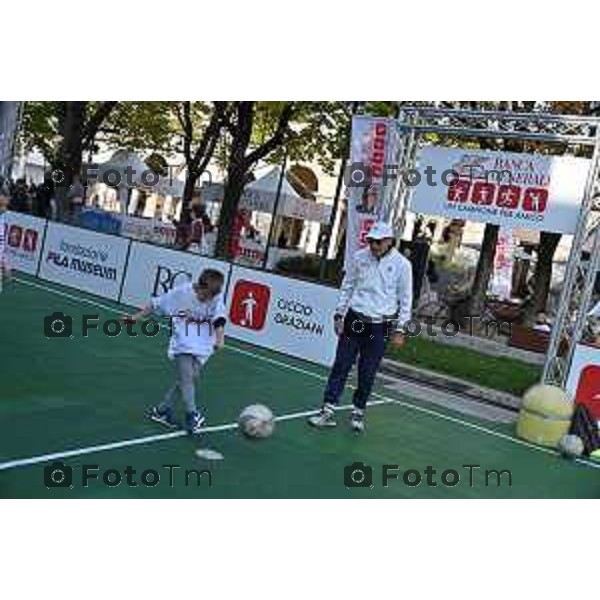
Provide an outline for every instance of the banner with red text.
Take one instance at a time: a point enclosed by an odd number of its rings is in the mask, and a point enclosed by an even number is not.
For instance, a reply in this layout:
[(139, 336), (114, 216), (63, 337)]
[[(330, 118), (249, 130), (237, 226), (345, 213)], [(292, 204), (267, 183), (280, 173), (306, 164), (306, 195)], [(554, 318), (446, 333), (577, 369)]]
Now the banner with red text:
[(509, 228), (522, 228), (569, 234), (575, 232), (590, 163), (589, 159), (493, 151), (455, 149), (429, 146), (420, 149), (416, 163), (421, 180), (414, 187), (410, 209), (414, 212), (495, 224)]
[(362, 116), (354, 116), (352, 123), (352, 129), (350, 161), (345, 176), (348, 202), (345, 263), (346, 269), (357, 251), (366, 245), (366, 235), (376, 220), (390, 221), (397, 184), (397, 177), (388, 175), (387, 164), (396, 166), (400, 163), (401, 137), (397, 122), (391, 119)]

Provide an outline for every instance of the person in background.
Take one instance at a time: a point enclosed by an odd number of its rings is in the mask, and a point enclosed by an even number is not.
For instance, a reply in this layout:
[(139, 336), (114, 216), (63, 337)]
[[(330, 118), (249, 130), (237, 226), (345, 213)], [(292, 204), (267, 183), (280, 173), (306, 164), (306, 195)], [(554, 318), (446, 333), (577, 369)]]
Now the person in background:
[(205, 231), (205, 227), (204, 223), (202, 207), (198, 205), (194, 205), (192, 209), (192, 219), (190, 227), (190, 243), (196, 245), (201, 246)]
[(435, 221), (429, 221), (426, 226), (426, 231), (427, 229), (425, 236), (426, 237), (428, 242), (431, 243), (433, 242), (437, 225)]
[(539, 312), (536, 316), (536, 320), (533, 329), (540, 332), (547, 333), (551, 333), (551, 326), (548, 319), (546, 314), (543, 312)]
[(174, 224), (176, 230), (176, 234), (174, 246), (177, 249), (184, 251), (188, 249), (191, 243), (190, 241), (191, 237), (191, 224), (183, 221), (183, 218), (178, 221), (173, 221), (173, 226)]
[(37, 187), (35, 195), (33, 199), (33, 207), (34, 215), (44, 218), (49, 218), (51, 214), (51, 204), (54, 194), (54, 183), (50, 175), (51, 174), (46, 174), (43, 183)]
[(18, 212), (25, 213), (30, 212), (30, 200), (27, 185), (25, 179), (20, 179), (15, 182), (10, 201), (10, 209)]
[(277, 247), (283, 249), (287, 248), (288, 244), (288, 240), (286, 236), (285, 231), (282, 229), (278, 237), (277, 242)]
[(80, 179), (79, 175), (74, 175), (73, 182), (66, 194), (67, 203), (70, 220), (76, 224), (79, 222), (79, 217), (83, 207), (84, 201), (85, 191)]
[(207, 213), (205, 205), (199, 205), (199, 214), (203, 225), (204, 233), (209, 233), (213, 231), (214, 227)]

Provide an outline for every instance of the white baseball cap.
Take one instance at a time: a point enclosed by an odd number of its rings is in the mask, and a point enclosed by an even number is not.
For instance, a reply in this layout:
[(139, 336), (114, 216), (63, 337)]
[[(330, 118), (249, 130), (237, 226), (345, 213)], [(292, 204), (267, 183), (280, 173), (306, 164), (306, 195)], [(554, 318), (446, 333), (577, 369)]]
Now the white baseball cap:
[(394, 239), (395, 235), (392, 226), (385, 222), (381, 221), (374, 224), (367, 234), (365, 239), (380, 240), (389, 238)]

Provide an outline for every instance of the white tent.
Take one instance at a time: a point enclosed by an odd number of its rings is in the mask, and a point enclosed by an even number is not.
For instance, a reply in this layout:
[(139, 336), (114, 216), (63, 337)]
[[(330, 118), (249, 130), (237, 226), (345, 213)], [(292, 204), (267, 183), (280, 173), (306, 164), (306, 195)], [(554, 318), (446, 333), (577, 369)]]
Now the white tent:
[[(315, 222), (328, 223), (331, 206), (308, 199), (303, 198), (298, 194), (284, 177), (282, 184), (278, 206), (277, 215)], [(249, 210), (273, 214), (281, 172), (280, 167), (275, 167), (262, 177), (247, 185), (240, 200), (240, 206)], [(221, 183), (203, 185), (201, 194), (204, 202), (222, 202), (224, 187)]]
[[(272, 194), (275, 198), (276, 197), (280, 179), (281, 177), (281, 167), (275, 167), (262, 177), (247, 185), (244, 192), (254, 192), (266, 195)], [(280, 203), (283, 198), (288, 197), (295, 199), (301, 199), (301, 196), (296, 192), (287, 179), (287, 177), (284, 177), (282, 183), (281, 190)]]
[[(285, 176), (282, 181), (277, 214), (283, 216), (304, 220), (328, 223), (331, 207), (300, 196), (294, 189)], [(281, 175), (281, 167), (275, 167), (262, 177), (246, 186), (241, 201), (241, 205), (252, 210), (258, 210), (269, 213), (273, 212)]]
[(116, 183), (117, 174), (118, 172), (121, 186), (127, 186), (128, 177), (126, 171), (127, 167), (131, 167), (129, 178), (133, 185), (128, 187), (143, 186), (142, 179), (142, 174), (146, 171), (151, 171), (150, 167), (139, 157), (136, 153), (124, 150), (119, 150), (113, 154), (111, 158), (105, 163), (100, 164), (98, 168), (98, 181), (103, 182), (106, 175), (112, 185)]

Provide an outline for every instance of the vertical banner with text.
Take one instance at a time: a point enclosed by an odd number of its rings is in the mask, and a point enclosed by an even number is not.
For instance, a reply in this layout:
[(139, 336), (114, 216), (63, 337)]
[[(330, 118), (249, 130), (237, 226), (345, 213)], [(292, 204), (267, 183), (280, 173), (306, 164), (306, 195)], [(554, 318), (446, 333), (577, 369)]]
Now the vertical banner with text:
[(494, 262), (494, 267), (493, 276), (490, 283), (490, 293), (502, 299), (510, 299), (512, 290), (513, 261), (515, 248), (515, 241), (513, 233), (510, 228), (502, 227), (499, 229)]
[(354, 116), (352, 123), (350, 165), (346, 174), (347, 196), (348, 205), (345, 262), (346, 269), (353, 259), (355, 252), (366, 245), (366, 235), (376, 220), (390, 221), (396, 189), (401, 148), (401, 137), (397, 123), (393, 119), (362, 116)]

